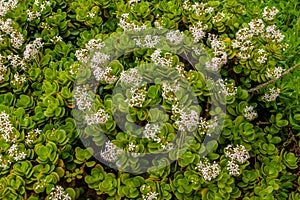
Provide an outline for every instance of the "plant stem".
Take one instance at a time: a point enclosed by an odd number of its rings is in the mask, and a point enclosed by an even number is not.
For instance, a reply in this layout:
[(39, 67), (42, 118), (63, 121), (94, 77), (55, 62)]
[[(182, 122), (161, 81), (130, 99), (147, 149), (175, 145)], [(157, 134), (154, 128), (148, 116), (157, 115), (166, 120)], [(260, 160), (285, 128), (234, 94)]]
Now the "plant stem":
[(300, 63), (297, 64), (286, 71), (280, 76), (276, 78), (264, 83), (257, 86), (248, 90), (248, 92), (253, 92), (262, 88), (266, 86), (275, 82), (283, 77), (288, 74), (295, 69), (300, 66)]

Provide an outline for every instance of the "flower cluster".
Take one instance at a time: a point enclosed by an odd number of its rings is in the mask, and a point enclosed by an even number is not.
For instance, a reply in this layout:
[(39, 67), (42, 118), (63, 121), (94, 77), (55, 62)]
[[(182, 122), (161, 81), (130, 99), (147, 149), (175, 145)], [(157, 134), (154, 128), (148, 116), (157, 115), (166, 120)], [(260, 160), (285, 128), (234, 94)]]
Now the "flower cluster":
[(237, 146), (233, 148), (232, 145), (228, 145), (225, 149), (225, 156), (229, 158), (230, 159), (227, 164), (227, 170), (228, 170), (230, 175), (235, 176), (239, 175), (240, 173), (240, 169), (239, 164), (242, 164), (246, 162), (250, 157), (249, 153), (245, 148), (243, 145), (237, 145)]
[(121, 16), (120, 20), (118, 24), (120, 28), (121, 28), (125, 31), (132, 31), (130, 30), (139, 31), (144, 30), (146, 29), (146, 25), (144, 24), (143, 24), (140, 26), (136, 24), (133, 22), (129, 22), (129, 13), (123, 13)]
[(163, 82), (162, 87), (162, 97), (166, 100), (173, 102), (176, 102), (177, 101), (176, 92), (179, 91), (180, 87), (177, 83), (176, 80), (174, 84), (172, 84), (172, 85), (165, 82)]
[(251, 121), (257, 117), (258, 115), (256, 111), (254, 110), (253, 106), (246, 106), (243, 111), (244, 111), (244, 116), (247, 120)]
[(10, 158), (11, 158), (15, 161), (19, 161), (25, 159), (26, 157), (26, 153), (22, 151), (21, 152), (17, 144), (13, 143), (8, 150), (8, 154)]
[(6, 142), (14, 142), (16, 141), (16, 137), (13, 132), (13, 126), (10, 121), (9, 119), (9, 115), (5, 113), (7, 112), (2, 111), (0, 114), (0, 132), (2, 137), (5, 141)]
[(205, 180), (210, 181), (213, 179), (215, 179), (220, 173), (221, 172), (220, 165), (214, 161), (213, 163), (210, 163), (208, 159), (207, 158), (203, 158), (198, 164), (195, 169), (201, 172), (202, 175)]
[(146, 124), (145, 128), (143, 132), (143, 135), (146, 139), (156, 141), (158, 143), (160, 143), (161, 142), (161, 138), (159, 138), (158, 133), (160, 132), (160, 128), (159, 125), (155, 124), (148, 124), (150, 123)]
[(163, 24), (165, 24), (158, 21), (155, 21), (154, 24), (155, 28), (159, 29), (157, 30), (162, 30), (163, 28)]
[(251, 41), (253, 34), (251, 30), (247, 27), (246, 28), (240, 29), (236, 34), (236, 41), (235, 39), (232, 43), (232, 47), (240, 50), (238, 54), (239, 58), (244, 59), (246, 59), (245, 60), (250, 58), (250, 52), (254, 47)]
[[(254, 19), (248, 23), (248, 27), (245, 27), (239, 30), (236, 34), (236, 38), (237, 39), (232, 42), (232, 47), (240, 50), (238, 54), (239, 58), (247, 60), (251, 57), (251, 52), (253, 51), (254, 47), (253, 38), (256, 37), (260, 37), (264, 39), (268, 40), (272, 42), (278, 43), (282, 42), (285, 36), (281, 33), (279, 29), (277, 29), (275, 24), (267, 26), (266, 25), (262, 19)], [(272, 19), (277, 13), (275, 9), (276, 8), (272, 8), (272, 12), (267, 8), (265, 8), (265, 10), (263, 14), (265, 20), (271, 19), (270, 15), (272, 15)], [(264, 63), (268, 60), (267, 59), (266, 55), (263, 50), (259, 50), (259, 55), (256, 61), (262, 64)], [(266, 17), (264, 16), (270, 16), (265, 19)], [(266, 13), (271, 13), (270, 12), (273, 14), (268, 14)]]
[(142, 82), (143, 78), (136, 68), (132, 68), (126, 71), (122, 71), (121, 74), (120, 79), (119, 79), (121, 83), (125, 83), (126, 84), (136, 86), (140, 86), (138, 85)]
[(131, 142), (131, 143), (128, 144), (128, 151), (131, 152), (135, 151), (136, 147), (136, 145)]
[(258, 51), (259, 57), (257, 59), (257, 63), (258, 61), (261, 65), (262, 64), (266, 63), (267, 59), (267, 54), (266, 54), (264, 49), (259, 49)]
[(93, 99), (90, 95), (86, 89), (80, 86), (76, 87), (73, 97), (75, 99), (76, 103), (76, 104), (79, 110), (83, 111), (84, 110), (91, 110), (91, 106), (92, 106)]
[(206, 135), (210, 136), (212, 131), (218, 126), (217, 119), (217, 117), (214, 118), (210, 120), (205, 119), (207, 118), (200, 117), (199, 120), (198, 132), (202, 135), (203, 135), (207, 134)]
[(267, 93), (263, 96), (263, 100), (267, 101), (268, 102), (275, 101), (277, 97), (278, 97), (280, 93), (280, 89), (279, 88), (271, 87), (273, 88), (269, 88), (269, 92)]
[(123, 150), (120, 148), (119, 148), (114, 144), (110, 141), (109, 140), (105, 143), (104, 150), (101, 150), (100, 154), (101, 158), (108, 162), (113, 162), (117, 161), (118, 156), (122, 153), (123, 153)]
[(26, 136), (25, 137), (25, 142), (28, 144), (32, 144), (34, 140), (41, 132), (41, 130), (37, 128), (35, 129), (33, 130), (35, 131), (32, 131), (28, 132)]
[(81, 50), (76, 50), (75, 55), (78, 61), (83, 62), (81, 63), (86, 63), (88, 62), (88, 58), (89, 52), (87, 49), (79, 49)]
[(156, 192), (151, 192), (151, 191), (146, 194), (147, 195), (142, 194), (142, 199), (145, 200), (153, 200), (158, 199), (159, 194)]
[(71, 200), (71, 198), (67, 192), (66, 192), (62, 186), (56, 185), (57, 186), (53, 187), (49, 195), (49, 200)]
[(5, 169), (7, 169), (12, 162), (22, 160), (26, 158), (26, 154), (25, 152), (21, 150), (21, 146), (17, 143), (17, 138), (13, 131), (14, 128), (12, 124), (9, 119), (9, 115), (5, 112), (3, 110), (0, 114), (0, 133), (2, 137), (5, 142), (10, 143), (10, 146), (5, 155), (4, 154), (0, 154), (1, 167)]
[(166, 35), (166, 39), (172, 44), (177, 45), (181, 43), (183, 41), (184, 37), (184, 33), (179, 31), (179, 30), (173, 30), (169, 31)]
[(139, 38), (134, 38), (135, 41), (137, 46), (147, 48), (154, 48), (160, 41), (160, 40), (159, 36), (155, 35), (146, 35), (143, 39)]
[(224, 42), (219, 40), (217, 36), (213, 34), (209, 34), (208, 36), (208, 40), (209, 40), (214, 53), (214, 56), (210, 61), (206, 62), (206, 68), (208, 68), (213, 71), (218, 71), (223, 65), (227, 63), (227, 54), (225, 51), (225, 46)]
[(141, 0), (129, 0), (129, 4), (131, 5), (132, 4), (137, 3)]
[(94, 66), (92, 65), (93, 72), (95, 77), (97, 81), (100, 81), (105, 83), (112, 84), (117, 80), (117, 77), (115, 75), (111, 75), (112, 68), (108, 67), (105, 67), (104, 69), (100, 67)]
[(19, 74), (17, 71), (14, 75), (14, 79), (11, 80), (11, 82), (15, 85), (19, 84), (20, 85), (25, 82), (26, 82), (26, 77), (23, 73), (23, 75), (19, 75)]
[(266, 77), (270, 79), (279, 78), (282, 74), (284, 71), (285, 70), (281, 67), (276, 67), (273, 69), (268, 68), (266, 72)]
[(37, 0), (35, 0), (34, 5), (34, 10), (27, 9), (26, 11), (27, 15), (27, 21), (31, 22), (32, 21), (37, 18), (41, 17), (41, 12), (43, 12), (46, 8), (47, 7), (51, 6), (51, 2), (49, 1), (44, 2), (46, 3), (41, 3)]
[(146, 99), (147, 94), (146, 87), (143, 88), (133, 87), (130, 90), (130, 98), (125, 100), (125, 102), (127, 102), (130, 108), (131, 107), (142, 107), (142, 105)]
[[(14, 22), (13, 20), (9, 18), (5, 20), (2, 20), (0, 17), (0, 31), (3, 33), (7, 34), (9, 36), (12, 47), (19, 49), (23, 44), (24, 40), (24, 39), (23, 35), (14, 28)], [(2, 40), (4, 39), (1, 36)]]
[(188, 11), (194, 11), (197, 16), (201, 16), (207, 14), (212, 14), (210, 13), (214, 12), (214, 8), (209, 6), (208, 7), (208, 3), (204, 3), (202, 2), (200, 3), (196, 2), (192, 5), (189, 0), (185, 0), (183, 4), (183, 8)]
[(199, 123), (199, 115), (196, 111), (192, 110), (190, 112), (186, 112), (181, 109), (179, 112), (180, 117), (175, 123), (180, 131), (191, 131), (197, 127)]
[(144, 131), (143, 129), (143, 134), (144, 138), (149, 139), (147, 140), (158, 142), (156, 143), (160, 144), (160, 147), (165, 150), (168, 151), (172, 150), (174, 147), (173, 143), (170, 143), (166, 141), (163, 141), (163, 139), (159, 137), (159, 135), (161, 128), (158, 124), (153, 124), (147, 123), (149, 124), (146, 124)]
[(204, 23), (200, 21), (198, 22), (197, 23), (197, 24), (190, 27), (189, 30), (191, 33), (194, 39), (192, 40), (196, 43), (198, 42), (205, 37), (205, 31), (208, 27), (209, 26), (202, 24)]
[(9, 61), (9, 65), (13, 67), (14, 68), (16, 68), (20, 66), (23, 71), (26, 69), (25, 66), (25, 60), (23, 59), (18, 55), (13, 54), (9, 54), (8, 56), (7, 54), (7, 60)]
[(36, 38), (33, 42), (32, 44), (27, 44), (25, 50), (23, 54), (24, 55), (24, 59), (29, 59), (33, 58), (38, 54), (39, 50), (39, 49), (43, 47), (42, 38)]
[(105, 111), (105, 110), (100, 108), (96, 113), (90, 115), (86, 115), (85, 118), (87, 125), (92, 125), (96, 124), (97, 125), (101, 125), (103, 124), (108, 120), (109, 116)]
[(91, 41), (90, 39), (86, 45), (85, 43), (85, 48), (90, 51), (96, 50), (94, 51), (101, 50), (105, 45), (105, 43), (101, 41), (103, 40), (101, 39), (91, 39)]
[(217, 85), (221, 87), (221, 90), (218, 92), (224, 94), (226, 96), (235, 96), (237, 92), (237, 87), (235, 87), (234, 83), (231, 83), (226, 80), (224, 81), (223, 79), (219, 79), (216, 81)]
[(262, 36), (262, 38), (270, 40), (273, 42), (279, 43), (282, 42), (285, 37), (281, 32), (279, 29), (278, 30), (275, 24), (269, 26), (268, 27), (267, 25), (265, 33)]
[(152, 62), (156, 65), (167, 67), (171, 67), (172, 65), (172, 59), (171, 54), (167, 52), (167, 53), (164, 54), (164, 56), (161, 56), (162, 52), (160, 49), (156, 49), (151, 55), (151, 58)]
[(271, 21), (275, 19), (275, 17), (279, 11), (276, 7), (273, 6), (272, 8), (265, 7), (263, 13), (263, 19), (267, 21)]
[(17, 5), (18, 4), (18, 0), (9, 0), (5, 1), (1, 1), (0, 4), (0, 17), (2, 17), (6, 15), (6, 14), (9, 10), (13, 10)]

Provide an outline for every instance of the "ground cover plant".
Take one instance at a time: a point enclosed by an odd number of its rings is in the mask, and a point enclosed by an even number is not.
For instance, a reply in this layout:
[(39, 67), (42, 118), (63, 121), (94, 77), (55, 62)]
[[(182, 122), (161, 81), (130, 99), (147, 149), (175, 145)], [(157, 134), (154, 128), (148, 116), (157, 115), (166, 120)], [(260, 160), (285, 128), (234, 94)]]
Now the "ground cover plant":
[(31, 200), (46, 199), (140, 199), (144, 200), (163, 199), (232, 199), (255, 200), (265, 199), (300, 200), (300, 110), (299, 99), (300, 91), (299, 80), (300, 74), (299, 1), (261, 0), (186, 1), (181, 0), (161, 1), (129, 0), (0, 0), (0, 200), (25, 199)]

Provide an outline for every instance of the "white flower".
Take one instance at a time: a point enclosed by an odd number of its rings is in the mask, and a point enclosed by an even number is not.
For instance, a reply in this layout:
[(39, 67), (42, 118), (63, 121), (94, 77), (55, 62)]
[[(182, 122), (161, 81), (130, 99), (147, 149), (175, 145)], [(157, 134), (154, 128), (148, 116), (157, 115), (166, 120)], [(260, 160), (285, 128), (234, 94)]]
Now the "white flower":
[(146, 35), (144, 39), (144, 44), (143, 46), (147, 48), (154, 48), (159, 42), (160, 41), (158, 36), (157, 35), (151, 36), (153, 35)]
[(226, 79), (225, 82), (223, 79), (219, 79), (216, 81), (217, 85), (221, 87), (221, 90), (218, 92), (224, 94), (226, 96), (235, 96), (237, 93), (237, 87), (235, 87), (233, 83), (229, 83)]
[(257, 59), (257, 63), (258, 61), (261, 65), (262, 64), (266, 63), (267, 59), (266, 55), (260, 55)]
[[(85, 46), (86, 49), (90, 51), (94, 50), (98, 50), (102, 49), (105, 45), (105, 43), (101, 41), (103, 40), (101, 39), (93, 39), (89, 40), (87, 44)], [(105, 55), (104, 53), (103, 55)]]
[(251, 121), (257, 117), (257, 112), (254, 110), (253, 106), (246, 106), (244, 109), (244, 116), (247, 120)]
[(89, 52), (87, 49), (79, 49), (81, 50), (77, 50), (75, 51), (75, 55), (77, 59), (77, 60), (83, 63), (87, 63), (88, 61), (88, 56), (87, 56)]
[(150, 123), (146, 124), (145, 128), (143, 132), (143, 135), (146, 139), (155, 141), (159, 143), (161, 142), (161, 138), (159, 138), (158, 133), (160, 132), (160, 128), (159, 125), (155, 124), (148, 124)]
[(263, 18), (268, 21), (270, 21), (274, 20), (275, 17), (279, 11), (276, 7), (272, 7), (272, 8), (265, 7), (263, 13)]
[(62, 41), (62, 37), (60, 36), (55, 36), (54, 38), (50, 40), (50, 41), (55, 43), (60, 42)]
[(87, 125), (92, 125), (96, 124), (101, 125), (107, 122), (107, 121), (109, 117), (109, 116), (105, 111), (105, 110), (100, 108), (96, 113), (88, 115), (85, 116), (85, 118)]
[(262, 54), (266, 51), (263, 49), (258, 49), (258, 53), (261, 54)]
[(225, 15), (223, 12), (218, 12), (212, 19), (213, 23), (217, 23), (220, 22), (224, 19)]
[(230, 175), (232, 176), (236, 176), (240, 174), (240, 170), (239, 165), (234, 162), (235, 161), (229, 160), (227, 164), (227, 170), (228, 170)]
[(43, 45), (44, 44), (40, 41), (43, 39), (39, 38), (36, 38), (33, 42), (32, 44), (28, 44), (27, 43), (26, 48), (23, 54), (24, 54), (24, 59), (29, 59), (33, 58), (37, 55), (39, 50)]
[(246, 162), (250, 157), (249, 153), (243, 145), (237, 145), (237, 146), (233, 148), (232, 145), (228, 145), (225, 149), (225, 156), (229, 158), (230, 159), (227, 164), (227, 170), (228, 170), (230, 175), (235, 176), (239, 175), (240, 173), (240, 169), (238, 164), (242, 164)]
[(282, 74), (284, 71), (285, 70), (281, 67), (275, 67), (275, 69), (272, 69), (268, 68), (266, 72), (266, 77), (271, 78), (279, 78)]
[(207, 7), (209, 8), (205, 9), (206, 13), (210, 13), (214, 12), (214, 8), (212, 7)]
[(18, 4), (18, 0), (7, 0), (3, 1), (4, 0), (0, 1), (0, 17), (3, 16), (7, 15), (6, 14), (9, 10), (13, 10), (17, 5)]
[(142, 82), (143, 78), (141, 75), (142, 74), (139, 74), (137, 69), (136, 68), (132, 68), (126, 71), (121, 72), (120, 81), (121, 83), (125, 83), (125, 84), (137, 86)]
[(125, 100), (125, 102), (127, 102), (130, 108), (131, 107), (142, 107), (143, 102), (146, 100), (146, 96), (147, 92), (146, 93), (145, 89), (141, 89), (134, 87), (133, 86), (130, 90), (130, 96), (131, 94), (130, 98)]
[(77, 88), (76, 86), (75, 92), (73, 96), (73, 97), (75, 100), (77, 106), (79, 110), (91, 110), (91, 106), (93, 101), (93, 99), (89, 94), (87, 90), (80, 86), (78, 86)]
[(160, 30), (164, 28), (163, 27), (158, 21), (155, 21), (154, 24), (156, 28)]
[(11, 33), (11, 37), (10, 41), (11, 41), (13, 47), (18, 49), (19, 48), (23, 45), (24, 39), (22, 34), (18, 32), (15, 32), (15, 31)]
[(199, 56), (201, 54), (201, 50), (200, 49), (196, 47), (192, 47), (192, 49), (197, 56)]
[(237, 145), (236, 147), (232, 148), (232, 145), (228, 145), (225, 149), (225, 156), (230, 158), (232, 160), (237, 161), (237, 162), (242, 164), (246, 162), (250, 157), (249, 153), (246, 149), (245, 146), (241, 145)]
[(34, 130), (36, 134), (40, 134), (42, 130), (41, 130), (38, 128), (34, 129)]
[(218, 125), (217, 121), (217, 117), (214, 118), (208, 121), (207, 120), (206, 118), (200, 117), (199, 120), (198, 130), (201, 135), (206, 135), (204, 134), (211, 135), (211, 133)]
[(213, 34), (209, 34), (208, 37), (209, 42), (210, 40), (211, 46), (211, 47), (214, 51), (215, 58), (214, 56), (210, 61), (206, 62), (206, 68), (207, 68), (213, 71), (218, 71), (223, 65), (227, 63), (227, 54), (225, 51), (225, 46), (224, 42), (219, 40), (217, 36)]
[(281, 32), (279, 32), (281, 31), (276, 29), (276, 25), (274, 24), (266, 27), (266, 32), (262, 34), (262, 37), (268, 39), (272, 39), (272, 42), (276, 42), (278, 43), (282, 42), (285, 37)]
[(176, 120), (175, 123), (180, 131), (191, 131), (196, 128), (198, 127), (199, 121), (199, 115), (196, 111), (192, 110), (190, 112), (186, 112), (182, 110), (179, 111), (180, 119)]
[(62, 186), (57, 185), (56, 187), (53, 187), (49, 195), (49, 200), (71, 200), (71, 198), (67, 192), (66, 192)]
[(128, 151), (134, 151), (136, 147), (136, 145), (131, 142), (128, 146)]
[(200, 20), (197, 24), (190, 27), (189, 30), (193, 36), (194, 40), (192, 40), (196, 43), (198, 42), (205, 37), (205, 29), (209, 28), (208, 27), (207, 25), (203, 25), (203, 24)]
[(144, 24), (140, 25), (142, 26), (136, 24), (133, 22), (128, 22), (129, 18), (129, 13), (123, 13), (121, 16), (119, 23), (118, 22), (119, 27), (121, 27), (124, 31), (128, 31), (132, 30), (139, 31), (144, 30), (146, 29), (146, 25)]
[(5, 113), (7, 112), (2, 111), (0, 114), (0, 134), (6, 142), (13, 142), (16, 138), (16, 137), (13, 132), (13, 127), (9, 119), (9, 115)]
[(137, 3), (141, 0), (129, 0), (129, 4)]
[(160, 49), (156, 49), (151, 55), (151, 59), (154, 64), (157, 65), (167, 67), (171, 67), (172, 63), (172, 57), (168, 57), (170, 58), (166, 57), (171, 54), (169, 53), (167, 53), (163, 56), (161, 56), (162, 52)]
[(45, 4), (41, 4), (40, 6), (40, 10), (43, 11), (46, 9), (46, 5)]
[(109, 73), (113, 70), (111, 69), (113, 68), (107, 67), (103, 69), (101, 67), (91, 66), (92, 70), (93, 68), (93, 73), (97, 81), (102, 81), (109, 84), (113, 84), (117, 79), (118, 78), (114, 75), (112, 75)]
[(180, 30), (173, 31), (175, 30), (173, 30), (169, 31), (166, 35), (166, 39), (172, 43), (176, 45), (181, 43), (184, 37), (184, 33), (179, 31)]
[(145, 200), (153, 200), (158, 199), (159, 194), (156, 192), (151, 192), (151, 191), (146, 194), (147, 195), (142, 194), (142, 199)]
[(254, 19), (256, 20), (251, 20), (253, 21), (249, 22), (250, 31), (251, 30), (253, 34), (258, 35), (262, 33), (263, 32), (264, 32), (265, 25), (263, 21), (260, 19)]
[(253, 35), (252, 31), (248, 28), (246, 27), (247, 28), (239, 29), (239, 30), (236, 34), (236, 39), (242, 42), (246, 40), (250, 39), (254, 36)]
[(214, 179), (220, 174), (221, 170), (219, 164), (218, 165), (215, 161), (212, 163), (211, 164), (207, 158), (203, 158), (199, 163), (195, 169), (201, 172), (202, 175), (205, 180), (210, 181), (213, 179)]
[(279, 88), (271, 87), (273, 88), (269, 88), (269, 92), (267, 93), (263, 96), (263, 100), (267, 101), (268, 102), (275, 101), (277, 97), (278, 97), (280, 93), (280, 89)]
[(172, 85), (168, 83), (164, 82), (163, 81), (162, 88), (162, 97), (167, 100), (170, 101), (177, 101), (176, 92), (179, 91), (180, 87), (177, 83), (177, 82), (176, 80), (174, 85), (173, 83)]
[(123, 152), (123, 150), (119, 148), (110, 141), (108, 141), (105, 143), (104, 150), (101, 150), (100, 155), (102, 158), (103, 159), (108, 162), (113, 162), (117, 161), (117, 157)]
[(90, 12), (90, 14), (89, 12), (87, 16), (91, 18), (94, 18), (95, 17), (95, 13)]

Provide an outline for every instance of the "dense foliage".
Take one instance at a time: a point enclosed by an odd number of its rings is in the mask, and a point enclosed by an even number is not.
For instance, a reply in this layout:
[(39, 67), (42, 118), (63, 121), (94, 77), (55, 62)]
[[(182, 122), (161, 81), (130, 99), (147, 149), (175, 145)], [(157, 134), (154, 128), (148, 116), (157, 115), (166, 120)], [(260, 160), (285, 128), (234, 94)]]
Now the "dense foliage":
[[(0, 199), (144, 199), (241, 199), (245, 200), (276, 199), (300, 200), (300, 107), (299, 103), (300, 87), (298, 83), (300, 58), (299, 17), (300, 2), (296, 0), (285, 1), (275, 0), (240, 0), (208, 1), (156, 0), (152, 1), (138, 0), (1, 0), (0, 5)], [(151, 160), (142, 156), (154, 155)]]

